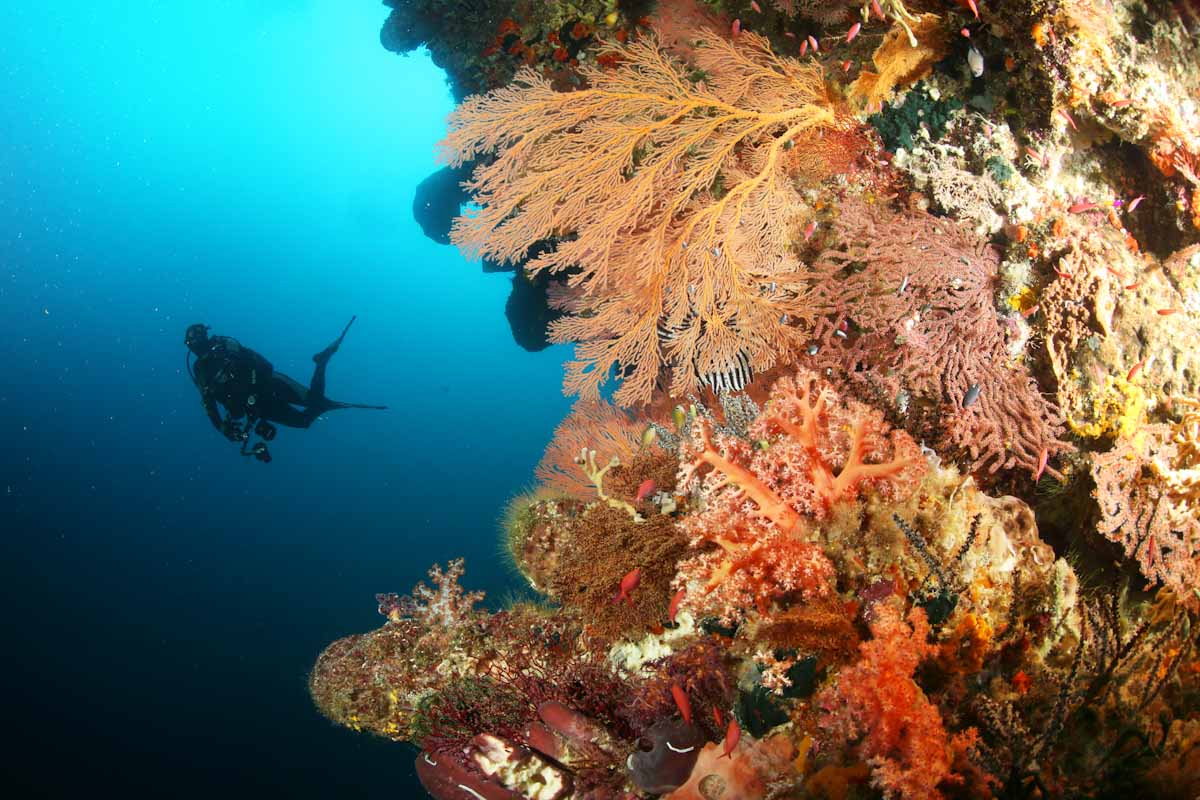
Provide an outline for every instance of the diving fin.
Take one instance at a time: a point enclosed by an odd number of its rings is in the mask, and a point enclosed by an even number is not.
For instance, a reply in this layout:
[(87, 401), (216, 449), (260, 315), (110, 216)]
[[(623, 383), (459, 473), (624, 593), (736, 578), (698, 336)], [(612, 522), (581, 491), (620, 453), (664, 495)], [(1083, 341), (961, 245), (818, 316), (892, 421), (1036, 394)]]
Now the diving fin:
[(347, 409), (387, 410), (389, 406), (383, 405), (376, 405), (352, 403), (348, 403), (336, 401), (328, 401), (328, 410)]
[(333, 343), (323, 350), (312, 357), (313, 361), (318, 364), (326, 363), (339, 348), (345, 336), (357, 318), (355, 314), (347, 324), (338, 338)]

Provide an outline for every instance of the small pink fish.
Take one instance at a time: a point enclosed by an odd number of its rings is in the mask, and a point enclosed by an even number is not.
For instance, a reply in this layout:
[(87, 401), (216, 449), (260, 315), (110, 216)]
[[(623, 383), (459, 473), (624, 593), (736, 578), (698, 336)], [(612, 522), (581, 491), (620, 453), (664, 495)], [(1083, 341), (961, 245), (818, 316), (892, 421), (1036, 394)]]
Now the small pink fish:
[(1049, 454), (1047, 447), (1043, 447), (1040, 453), (1038, 466), (1034, 476), (1035, 483), (1039, 481), (1047, 466)]
[(1133, 212), (1140, 204), (1145, 198), (1145, 195), (1140, 195), (1131, 201), (1128, 208), (1128, 212)]
[(857, 22), (851, 26), (846, 36), (846, 42), (849, 43), (855, 39), (861, 28), (861, 22)]
[(810, 34), (807, 38), (808, 43), (810, 44), (812, 48), (814, 53), (819, 52), (820, 48), (818, 39), (817, 39)]
[(970, 38), (971, 34), (969, 29), (965, 27), (960, 29), (960, 35), (966, 38)]
[(729, 757), (732, 761), (732, 753), (736, 747), (740, 739), (741, 732), (738, 724), (736, 718), (731, 717), (726, 733), (725, 740), (724, 751), (721, 757)]
[(817, 229), (817, 223), (814, 219), (807, 224), (803, 231), (805, 241), (809, 241)]
[(1112, 102), (1109, 104), (1111, 108), (1117, 109), (1126, 107), (1132, 104), (1134, 100), (1128, 99), (1121, 99)]
[(852, 62), (849, 60), (844, 60), (841, 65), (843, 72), (848, 72), (852, 66)]
[(979, 12), (976, 0), (966, 0), (968, 6), (973, 13), (975, 18), (979, 20)]
[(752, 9), (757, 13), (762, 13), (762, 10), (759, 4), (755, 0), (751, 0), (750, 4)]
[(689, 700), (682, 688), (674, 683), (671, 686), (671, 692), (677, 707), (681, 714), (685, 722), (690, 724), (692, 720), (692, 713)]
[(731, 26), (731, 30), (732, 36), (736, 37), (740, 34), (741, 30), (741, 24), (740, 18), (734, 20)]
[(878, 0), (871, 0), (870, 4), (873, 11), (880, 20), (884, 20), (885, 16), (881, 7)]
[(1100, 207), (1095, 203), (1088, 200), (1083, 200), (1073, 203), (1068, 209), (1069, 213), (1076, 214), (1098, 209)]
[(1075, 122), (1070, 114), (1064, 109), (1059, 109), (1057, 113), (1065, 119), (1073, 130), (1078, 130)]
[(624, 599), (630, 606), (633, 602), (630, 593), (639, 586), (641, 576), (640, 572), (640, 568), (636, 568), (631, 571), (621, 580), (619, 590), (612, 602), (615, 604)]
[(681, 605), (686, 596), (686, 589), (680, 589), (673, 597), (669, 605), (668, 616), (670, 623), (675, 624), (677, 615)]
[(796, 37), (794, 33), (790, 31), (785, 31), (783, 36), (790, 38), (795, 39)]
[(802, 40), (800, 46), (799, 54), (802, 58), (807, 52), (808, 48), (808, 40)]
[(636, 502), (641, 502), (655, 493), (657, 487), (653, 479), (647, 479), (640, 484), (636, 494)]

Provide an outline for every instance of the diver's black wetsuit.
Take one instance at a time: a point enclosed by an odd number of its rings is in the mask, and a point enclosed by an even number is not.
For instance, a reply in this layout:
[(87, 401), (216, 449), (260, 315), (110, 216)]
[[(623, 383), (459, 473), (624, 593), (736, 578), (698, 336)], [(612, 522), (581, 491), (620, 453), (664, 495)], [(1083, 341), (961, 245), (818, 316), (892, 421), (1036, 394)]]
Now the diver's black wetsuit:
[[(326, 411), (347, 408), (386, 408), (333, 401), (325, 396), (327, 363), (340, 345), (354, 318), (330, 346), (313, 356), (315, 367), (311, 382), (307, 388), (289, 376), (276, 372), (270, 362), (256, 352), (243, 346), (233, 338), (222, 336), (208, 337), (202, 329), (197, 336), (190, 327), (186, 343), (197, 358), (191, 370), (208, 418), (215, 428), (232, 441), (244, 440), (243, 430), (231, 421), (246, 418), (251, 421), (264, 420), (295, 428), (307, 428)], [(222, 419), (217, 404), (226, 407), (227, 417)]]

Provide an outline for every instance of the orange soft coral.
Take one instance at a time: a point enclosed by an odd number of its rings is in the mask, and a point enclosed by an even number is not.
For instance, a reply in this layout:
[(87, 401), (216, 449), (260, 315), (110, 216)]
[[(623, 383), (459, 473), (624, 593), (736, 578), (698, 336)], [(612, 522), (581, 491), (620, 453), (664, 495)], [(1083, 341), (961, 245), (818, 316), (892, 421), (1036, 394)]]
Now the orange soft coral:
[(683, 519), (680, 525), (695, 547), (715, 545), (681, 564), (676, 585), (702, 584), (705, 597), (696, 604), (727, 621), (742, 617), (752, 607), (765, 616), (776, 602), (827, 596), (832, 590), (836, 571), (813, 537), (812, 525), (826, 519), (836, 505), (853, 501), (868, 487), (885, 494), (897, 495), (925, 470), (915, 443), (903, 432), (891, 430), (878, 413), (861, 403), (840, 399), (827, 384), (804, 372), (795, 378), (785, 377), (774, 383), (768, 407), (749, 427), (752, 442), (729, 433), (714, 433), (708, 421), (701, 418), (693, 427), (692, 441), (685, 442), (679, 488), (698, 487), (702, 508)]
[[(924, 463), (911, 439), (900, 431), (891, 431), (889, 447), (888, 427), (879, 414), (859, 404), (838, 409), (831, 407), (832, 390), (822, 386), (811, 376), (801, 376), (795, 379), (783, 378), (774, 387), (770, 413), (765, 416), (766, 426), (780, 429), (789, 436), (791, 446), (800, 448), (800, 458), (806, 465), (815, 495), (816, 511), (824, 514), (836, 503), (853, 498), (862, 483), (871, 482), (883, 489), (888, 481), (900, 481), (903, 474)], [(834, 474), (835, 462), (841, 462), (841, 468)], [(876, 459), (879, 463), (867, 463), (868, 458)], [(849, 433), (848, 445), (844, 440)]]
[(906, 622), (894, 605), (879, 606), (871, 628), (874, 638), (860, 645), (861, 661), (840, 671), (836, 686), (822, 692), (817, 703), (828, 712), (822, 723), (839, 739), (852, 740), (861, 737), (860, 754), (872, 766), (872, 782), (888, 797), (935, 799), (943, 797), (937, 788), (940, 784), (957, 780), (950, 770), (955, 757), (971, 746), (977, 736), (974, 728), (952, 737), (946, 731), (940, 713), (912, 678), (920, 661), (937, 653), (939, 646), (928, 642), (930, 628), (923, 610), (912, 608)]

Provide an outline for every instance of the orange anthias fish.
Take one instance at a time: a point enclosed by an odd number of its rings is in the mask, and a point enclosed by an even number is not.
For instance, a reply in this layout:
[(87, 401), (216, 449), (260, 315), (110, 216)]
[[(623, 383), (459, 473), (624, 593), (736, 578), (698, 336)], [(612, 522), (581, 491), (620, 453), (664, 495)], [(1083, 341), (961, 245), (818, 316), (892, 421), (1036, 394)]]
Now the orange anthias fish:
[(641, 502), (655, 493), (657, 488), (654, 479), (647, 479), (640, 484), (636, 494), (636, 502)]
[(671, 692), (675, 702), (685, 722), (690, 724), (692, 720), (692, 713), (689, 700), (682, 688), (674, 683), (671, 686)]
[(686, 589), (681, 589), (675, 594), (670, 603), (668, 613), (669, 622), (675, 624), (677, 615), (682, 602), (685, 598), (686, 594)]
[(732, 753), (736, 747), (740, 738), (741, 732), (738, 724), (736, 718), (731, 717), (726, 733), (724, 751), (721, 757), (728, 757), (732, 760)]
[(635, 568), (626, 575), (621, 581), (619, 590), (612, 602), (617, 604), (623, 599), (631, 606), (633, 603), (630, 593), (640, 584), (640, 568)]

